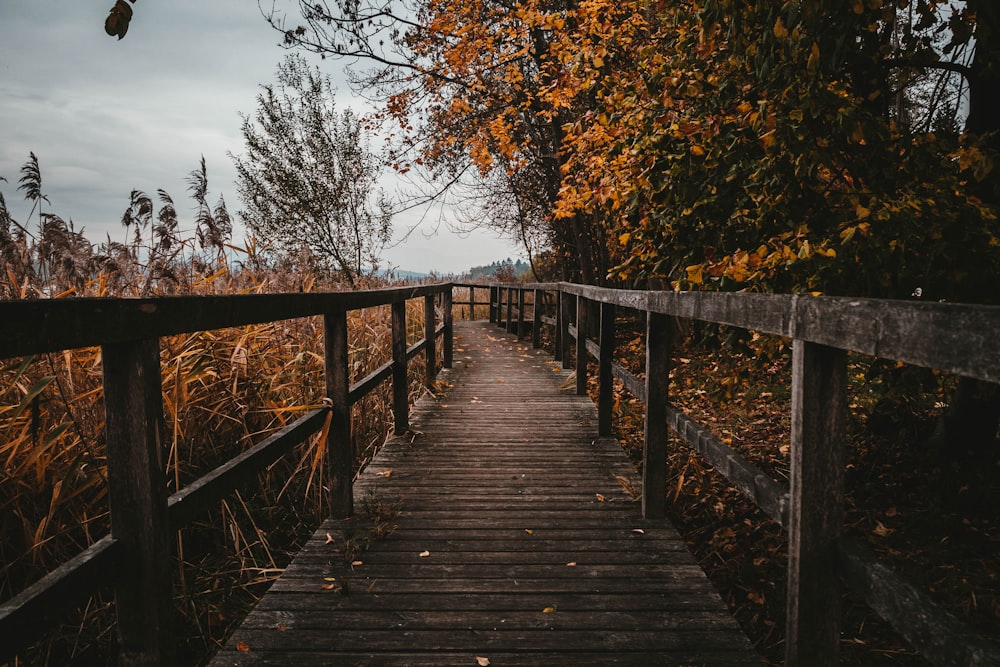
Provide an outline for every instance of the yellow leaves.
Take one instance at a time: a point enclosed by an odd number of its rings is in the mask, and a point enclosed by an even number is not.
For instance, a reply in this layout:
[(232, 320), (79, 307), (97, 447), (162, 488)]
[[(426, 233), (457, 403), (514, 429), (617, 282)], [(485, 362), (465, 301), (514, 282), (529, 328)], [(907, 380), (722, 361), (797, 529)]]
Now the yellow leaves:
[(547, 607), (542, 610), (542, 613), (552, 613), (556, 611), (555, 607), (549, 606), (551, 607)]
[(772, 129), (759, 137), (759, 139), (764, 148), (769, 148), (775, 144), (777, 140), (775, 134), (776, 130)]
[(789, 32), (784, 23), (780, 15), (775, 22), (773, 29), (773, 33), (776, 38), (781, 39), (788, 38)]
[(631, 237), (631, 232), (625, 232), (619, 235), (619, 243), (623, 246), (627, 246), (629, 241)]
[(858, 220), (862, 221), (866, 220), (870, 217), (871, 211), (860, 203), (858, 203), (855, 208), (855, 212)]
[(423, 550), (419, 555), (420, 558), (427, 558), (431, 555), (429, 551), (427, 550)]
[(245, 653), (252, 651), (250, 647), (245, 641), (238, 642), (236, 647), (237, 651)]
[(687, 278), (688, 282), (697, 285), (703, 283), (703, 264), (694, 264), (696, 265), (691, 265), (686, 268)]
[(476, 656), (475, 660), (479, 667), (489, 667), (491, 663), (488, 657)]
[(819, 43), (813, 42), (807, 62), (807, 71), (811, 74), (815, 74), (818, 70), (820, 62), (820, 52), (818, 44)]
[(694, 144), (689, 149), (692, 155), (697, 156), (704, 156), (706, 151), (701, 145)]

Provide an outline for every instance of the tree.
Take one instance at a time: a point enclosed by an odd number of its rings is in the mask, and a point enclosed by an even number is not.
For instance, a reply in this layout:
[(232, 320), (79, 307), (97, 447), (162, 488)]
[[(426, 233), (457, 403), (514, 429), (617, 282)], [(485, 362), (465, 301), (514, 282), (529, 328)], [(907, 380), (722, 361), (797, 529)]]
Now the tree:
[(377, 268), (379, 254), (391, 237), (391, 217), (389, 201), (375, 187), (380, 171), (379, 160), (367, 149), (361, 122), (350, 110), (337, 112), (331, 81), (299, 56), (289, 55), (278, 68), (276, 85), (264, 85), (258, 99), (258, 109), (253, 119), (244, 115), (242, 129), (247, 151), (246, 156), (232, 156), (237, 170), (237, 188), (246, 208), (239, 213), (250, 229), (263, 238), (274, 239), (278, 246), (295, 254), (305, 247), (328, 268), (338, 270), (352, 286), (359, 275)]
[[(286, 45), (364, 65), (352, 70), (352, 88), (380, 106), (379, 118), (394, 127), (394, 152), (391, 162), (400, 173), (417, 172), (430, 184), (427, 201), (452, 195), (467, 205), (483, 203), (467, 216), (524, 241), (524, 229), (532, 228), (531, 239), (543, 239), (567, 262), (564, 277), (591, 283), (603, 281), (608, 271), (604, 227), (585, 211), (556, 219), (551, 213), (559, 194), (564, 169), (563, 128), (575, 118), (586, 99), (580, 97), (561, 107), (549, 104), (547, 90), (557, 84), (563, 67), (572, 64), (551, 48), (559, 32), (568, 29), (567, 18), (576, 3), (572, 0), (518, 0), (512, 3), (493, 0), (399, 0), (390, 3), (347, 0), (317, 2), (298, 2), (302, 23), (285, 21), (272, 11), (271, 23), (284, 34)], [(501, 185), (490, 197), (482, 194), (497, 184)]]

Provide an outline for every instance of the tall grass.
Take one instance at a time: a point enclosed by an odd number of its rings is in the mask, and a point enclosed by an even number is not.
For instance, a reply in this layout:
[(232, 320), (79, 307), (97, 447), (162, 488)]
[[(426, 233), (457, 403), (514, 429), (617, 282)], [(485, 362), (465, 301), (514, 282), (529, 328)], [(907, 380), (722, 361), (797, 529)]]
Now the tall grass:
[[(0, 488), (0, 600), (9, 598), (101, 537), (109, 529), (100, 348), (87, 348), (0, 361), (0, 459), (5, 473)], [(164, 482), (172, 493), (323, 401), (323, 322), (316, 317), (161, 338), (165, 458)], [(204, 662), (229, 628), (264, 590), (326, 513), (322, 440), (315, 436), (260, 475), (258, 487), (231, 495), (195, 524), (177, 534), (174, 575), (180, 660), (187, 665)], [(105, 245), (100, 253), (79, 251), (49, 252), (45, 272), (34, 271), (39, 248), (26, 236), (0, 238), (0, 297), (7, 299), (130, 296), (144, 294), (228, 294), (326, 291), (343, 287), (333, 279), (296, 266), (266, 266), (255, 243), (201, 254), (178, 252), (169, 261), (150, 252), (144, 264), (135, 247)], [(107, 662), (114, 654), (113, 614), (108, 594), (97, 595), (38, 645), (25, 651), (16, 664), (89, 664)], [(349, 313), (349, 364), (355, 381), (391, 358), (390, 314), (387, 306)], [(354, 448), (358, 464), (368, 459), (384, 440), (392, 424), (390, 388), (384, 385), (352, 409)], [(422, 337), (422, 303), (408, 303), (408, 343)], [(420, 392), (419, 364), (410, 372), (411, 393)]]

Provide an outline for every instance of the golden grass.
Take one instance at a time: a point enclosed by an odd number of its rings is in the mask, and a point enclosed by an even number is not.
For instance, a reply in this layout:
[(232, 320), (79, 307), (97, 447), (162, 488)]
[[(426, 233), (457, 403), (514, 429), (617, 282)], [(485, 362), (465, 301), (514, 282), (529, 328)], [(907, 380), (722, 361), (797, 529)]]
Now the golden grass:
[[(100, 348), (86, 348), (5, 361), (0, 369), (0, 459), (5, 469), (0, 489), (0, 600), (9, 598), (104, 535), (109, 529)], [(301, 319), (164, 337), (161, 346), (166, 484), (173, 493), (308, 410), (322, 404), (324, 388), (323, 335), (321, 318)], [(280, 571), (299, 544), (326, 514), (322, 437), (315, 436), (260, 475), (260, 487), (233, 494), (200, 521), (177, 534), (175, 584), (182, 663), (202, 662), (224, 636), (226, 629)], [(185, 284), (150, 281), (137, 264), (112, 274), (100, 274), (81, 287), (41, 288), (8, 267), (0, 273), (0, 294), (5, 298), (34, 298), (55, 291), (62, 297), (134, 295), (151, 283), (154, 293), (223, 294), (327, 290), (341, 287), (307, 272), (234, 270), (221, 254), (195, 277), (188, 266)], [(57, 664), (104, 659), (114, 635), (108, 600), (96, 597), (41, 644), (25, 652), (23, 658), (32, 664)], [(352, 381), (357, 381), (392, 357), (389, 307), (378, 307), (349, 313), (349, 362)], [(353, 446), (358, 465), (369, 460), (391, 428), (391, 389), (387, 382), (352, 408)], [(407, 303), (408, 345), (423, 337), (423, 303), (418, 299)], [(409, 370), (411, 396), (422, 392), (422, 367), (418, 360)]]

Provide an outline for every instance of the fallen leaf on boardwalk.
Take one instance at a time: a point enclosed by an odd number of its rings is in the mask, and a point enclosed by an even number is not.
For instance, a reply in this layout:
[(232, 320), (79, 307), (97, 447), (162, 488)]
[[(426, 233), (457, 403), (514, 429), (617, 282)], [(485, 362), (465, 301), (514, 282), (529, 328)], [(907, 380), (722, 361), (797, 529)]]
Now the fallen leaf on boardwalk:
[(289, 629), (287, 625), (279, 625), (275, 628), (280, 632), (285, 632)]
[(250, 652), (250, 647), (247, 643), (240, 641), (242, 642), (238, 642), (237, 647), (236, 647), (239, 652)]
[(332, 535), (328, 532), (327, 531), (326, 536), (325, 544), (329, 544), (334, 542), (334, 537), (333, 539)]
[(386, 478), (391, 477), (393, 471), (391, 469), (382, 472), (376, 473), (377, 476), (384, 477)]
[(422, 558), (425, 558), (430, 556), (430, 552), (426, 550), (422, 552), (418, 555)]
[(524, 532), (529, 535), (532, 535), (534, 531), (530, 529), (525, 529), (525, 531)]
[(473, 397), (470, 401), (470, 403), (481, 403), (481, 400), (477, 397)]
[(487, 667), (491, 664), (489, 658), (477, 656), (476, 659), (477, 664), (481, 667)]
[(602, 503), (605, 502), (605, 496), (599, 493), (595, 494), (597, 500)]
[(336, 577), (326, 577), (325, 576), (324, 581), (331, 582), (336, 581)]
[(646, 533), (643, 529), (638, 528), (634, 529), (631, 530), (632, 534), (643, 535)]
[(336, 590), (339, 588), (338, 584), (334, 583), (324, 583), (321, 587), (325, 590)]
[(356, 561), (352, 561), (351, 565), (354, 566), (359, 566), (363, 565), (363, 561), (359, 560), (354, 560)]
[(566, 563), (566, 566), (570, 567), (574, 567), (578, 565), (577, 564), (576, 562), (570, 562)]
[(877, 535), (881, 537), (885, 537), (893, 531), (888, 528), (882, 523), (877, 521), (875, 527), (872, 532)]
[(542, 610), (542, 613), (552, 613), (556, 610), (555, 607), (547, 607)]

